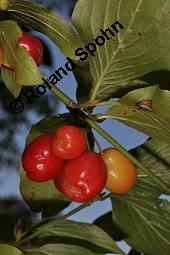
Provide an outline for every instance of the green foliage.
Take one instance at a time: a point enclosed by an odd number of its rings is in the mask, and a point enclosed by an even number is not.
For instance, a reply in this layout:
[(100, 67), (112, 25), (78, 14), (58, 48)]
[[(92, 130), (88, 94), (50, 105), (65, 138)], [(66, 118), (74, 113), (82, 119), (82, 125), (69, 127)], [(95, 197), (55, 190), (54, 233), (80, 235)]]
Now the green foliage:
[(98, 253), (94, 253), (84, 248), (78, 246), (72, 245), (54, 244), (48, 244), (50, 245), (45, 245), (39, 248), (40, 249), (36, 251), (39, 252), (43, 255), (69, 255), (86, 255), (94, 255)]
[(11, 242), (15, 240), (14, 235), (14, 223), (12, 219), (8, 216), (4, 214), (0, 214), (0, 242), (2, 243)]
[[(77, 66), (75, 70), (74, 68), (74, 74), (78, 84), (77, 91), (77, 98), (80, 103), (82, 103), (87, 102), (88, 98), (88, 94), (90, 87), (91, 89), (92, 82), (92, 78), (90, 72), (89, 66), (87, 62), (80, 62), (79, 64), (78, 60), (76, 64)], [(78, 85), (81, 84), (81, 86)], [(82, 88), (83, 86), (83, 90)]]
[[(91, 106), (97, 102), (114, 97), (120, 97), (119, 101), (104, 114), (98, 116), (102, 118), (110, 118), (118, 120), (125, 124), (149, 135), (152, 139), (145, 144), (131, 151), (147, 168), (151, 175), (147, 175), (137, 167), (138, 175), (138, 182), (131, 191), (123, 195), (111, 195), (113, 210), (97, 219), (93, 224), (81, 223), (53, 217), (39, 222), (26, 231), (16, 245), (23, 248), (25, 254), (41, 255), (68, 254), (77, 255), (85, 254), (89, 255), (102, 254), (109, 252), (124, 254), (116, 244), (116, 240), (125, 240), (133, 249), (130, 254), (146, 253), (148, 255), (167, 255), (169, 251), (170, 232), (168, 227), (170, 223), (170, 205), (168, 201), (159, 198), (164, 191), (153, 179), (154, 174), (165, 183), (170, 186), (170, 176), (169, 172), (170, 162), (170, 116), (170, 92), (161, 88), (168, 89), (167, 83), (162, 87), (162, 78), (155, 82), (143, 75), (147, 74), (155, 77), (153, 71), (165, 70), (166, 74), (169, 74), (170, 68), (169, 54), (170, 46), (169, 42), (170, 36), (169, 28), (170, 18), (170, 2), (162, 0), (158, 1), (144, 0), (123, 1), (119, 0), (93, 0), (78, 0), (72, 16), (72, 21), (77, 31), (67, 22), (62, 17), (38, 4), (28, 1), (12, 0), (9, 9), (3, 13), (6, 18), (15, 20), (20, 25), (43, 33), (53, 40), (63, 53), (75, 61), (77, 67), (74, 73), (78, 83), (77, 95), (78, 101), (84, 105)], [(14, 96), (18, 96), (23, 85), (35, 85), (41, 82), (42, 75), (34, 62), (23, 49), (18, 47), (17, 42), (22, 32), (15, 21), (0, 21), (0, 44), (5, 52), (5, 59), (4, 64), (16, 68), (16, 74), (2, 68), (2, 77), (8, 88)], [(20, 167), (21, 184), (20, 185), (22, 196), (34, 211), (43, 213), (45, 217), (58, 213), (70, 203), (67, 198), (55, 189), (53, 181), (42, 183), (35, 183), (28, 180), (24, 170)], [(85, 130), (91, 149), (94, 149), (94, 141), (92, 132), (83, 119), (75, 115), (80, 112), (75, 110), (73, 115), (67, 114), (60, 116), (49, 116), (33, 126), (26, 140), (26, 146), (40, 135), (46, 132), (53, 132), (57, 127), (67, 124), (74, 124)], [(101, 34), (100, 29), (104, 30), (110, 27), (117, 19), (124, 27), (102, 46), (97, 46), (95, 57), (89, 56), (86, 62), (79, 62), (75, 54), (75, 50), (92, 42)], [(4, 244), (0, 246), (0, 254), (5, 255), (11, 254), (18, 255), (24, 254), (15, 247)], [(1, 229), (7, 228), (9, 234), (0, 240), (9, 243), (15, 238), (8, 227), (8, 221), (3, 217), (4, 221)], [(108, 141), (108, 135), (103, 135)], [(90, 112), (92, 108), (86, 109)]]
[(0, 244), (0, 254), (3, 255), (24, 255), (22, 252), (13, 246), (8, 245), (4, 244)]
[(29, 180), (26, 175), (25, 172), (21, 166), (20, 167), (20, 176), (21, 180), (20, 185), (21, 193), (24, 199), (30, 206), (32, 210), (36, 212), (40, 212), (42, 211), (44, 216), (51, 216), (55, 214), (67, 206), (70, 202), (69, 200), (56, 189), (54, 184), (53, 181), (51, 181), (40, 183), (36, 183)]
[(96, 226), (92, 224), (75, 222), (70, 220), (62, 220), (56, 219), (58, 220), (53, 220), (34, 229), (34, 234), (40, 238), (51, 237), (49, 236), (58, 237), (56, 236), (74, 238), (90, 242), (95, 245), (105, 249), (107, 251), (113, 252), (114, 253), (123, 254), (123, 252), (119, 248), (111, 237), (103, 230)]
[[(150, 0), (137, 1), (139, 0), (130, 1), (112, 0), (114, 1), (106, 0), (103, 5), (103, 0), (79, 0), (74, 10), (72, 20), (85, 46), (90, 42), (93, 42), (96, 37), (101, 34), (100, 29), (104, 30), (111, 27), (112, 24), (117, 20), (124, 26), (123, 30), (119, 29), (120, 32), (106, 42), (104, 46), (99, 46), (95, 53), (95, 57), (89, 56), (88, 60), (93, 80), (93, 84), (91, 89), (89, 92), (89, 100), (93, 102), (95, 100), (102, 100), (105, 98), (113, 97), (115, 93), (123, 87), (125, 91), (129, 87), (133, 89), (132, 85), (129, 81), (140, 77), (149, 72), (162, 69), (170, 70), (169, 52), (170, 48), (169, 41), (170, 35), (169, 28), (170, 16), (168, 15), (170, 8), (170, 2), (162, 0), (158, 2)], [(79, 86), (83, 89), (83, 85), (80, 82)], [(137, 86), (140, 87), (140, 82)]]
[(3, 80), (10, 92), (16, 97), (18, 96), (21, 90), (22, 86), (27, 85), (36, 85), (42, 83), (42, 77), (43, 77), (39, 70), (34, 61), (25, 50), (18, 46), (18, 39), (22, 36), (22, 32), (15, 21), (1, 21), (0, 24), (0, 45), (2, 46), (4, 53), (4, 59), (3, 64), (16, 70), (16, 72), (9, 71), (3, 68), (2, 69), (1, 71)]
[(9, 17), (15, 20), (19, 23), (30, 29), (38, 31), (48, 36), (62, 51), (65, 55), (71, 58), (76, 60), (77, 58), (74, 53), (77, 48), (81, 46), (81, 41), (74, 30), (72, 28), (70, 24), (62, 17), (56, 13), (53, 12), (36, 3), (20, 0), (12, 0), (11, 5), (6, 14)]
[[(166, 90), (161, 90), (158, 85), (150, 87), (134, 90), (130, 92), (120, 99), (119, 104), (110, 108), (104, 115), (104, 117), (120, 120), (122, 122), (140, 131), (145, 133), (153, 138), (163, 140), (170, 144), (170, 128), (169, 130), (170, 122), (170, 91)], [(150, 100), (152, 101), (147, 103), (145, 100)]]
[[(145, 252), (146, 254), (155, 255), (160, 254), (167, 255), (169, 251), (170, 232), (167, 227), (170, 223), (170, 219), (168, 210), (164, 206), (164, 201), (157, 199), (152, 196), (146, 198), (144, 194), (140, 194), (140, 188), (138, 192), (132, 193), (127, 194), (123, 196), (113, 196), (113, 218), (119, 226), (125, 233), (127, 237), (124, 240), (130, 245), (137, 250), (141, 252)], [(145, 191), (142, 189), (142, 193)]]
[[(157, 140), (149, 140), (149, 141), (139, 147), (136, 148), (131, 151), (134, 155), (136, 155), (139, 160), (146, 166), (155, 174), (161, 178), (162, 180), (168, 184), (170, 184), (170, 174), (169, 170), (170, 164), (170, 145), (165, 142), (164, 142)], [(152, 180), (152, 179), (145, 174), (139, 169), (138, 170), (138, 184), (136, 187), (137, 189), (140, 185), (140, 194), (146, 195), (149, 197), (152, 192), (157, 197), (163, 193), (160, 187), (157, 186)]]
[[(134, 188), (127, 194), (120, 196), (113, 195), (112, 199), (113, 207), (113, 219), (117, 225), (125, 234), (124, 240), (136, 250), (151, 255), (155, 255), (160, 254), (167, 255), (169, 251), (170, 230), (166, 227), (170, 225), (170, 216), (169, 212), (170, 208), (170, 203), (165, 200), (159, 199), (159, 195), (162, 194), (161, 190), (153, 182), (150, 178), (138, 170), (138, 181)], [(144, 145), (134, 150), (142, 162), (152, 170), (156, 174), (168, 183), (170, 183), (169, 173), (170, 157), (170, 147), (166, 143), (162, 143), (151, 140)]]

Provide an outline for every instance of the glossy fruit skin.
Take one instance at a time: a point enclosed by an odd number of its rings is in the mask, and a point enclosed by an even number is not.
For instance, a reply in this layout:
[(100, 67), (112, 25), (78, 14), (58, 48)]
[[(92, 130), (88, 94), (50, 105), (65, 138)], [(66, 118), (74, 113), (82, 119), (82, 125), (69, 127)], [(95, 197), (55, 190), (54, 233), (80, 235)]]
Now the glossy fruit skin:
[(60, 171), (64, 164), (64, 160), (61, 159), (56, 157), (51, 151), (51, 147), (52, 135), (51, 133), (47, 133), (40, 136), (27, 146), (22, 156), (22, 163), (23, 167), (26, 172), (27, 176), (31, 181), (38, 182), (42, 182), (47, 181), (54, 178), (58, 173)]
[(57, 189), (66, 195), (71, 200), (76, 202), (85, 203), (98, 196), (103, 189), (105, 185), (107, 178), (106, 166), (105, 165), (100, 154), (90, 151), (85, 151), (80, 157), (70, 160), (68, 160), (63, 169), (59, 173), (54, 180), (55, 185)]
[(86, 147), (86, 141), (84, 133), (81, 130), (81, 129), (75, 126), (70, 125), (66, 125), (58, 128), (57, 129), (53, 136), (52, 149), (53, 153), (57, 156), (64, 159), (71, 159), (75, 158), (79, 156), (85, 151)]
[(113, 193), (119, 194), (128, 192), (134, 185), (136, 183), (137, 179), (137, 175), (136, 168), (132, 162), (120, 152), (116, 149), (112, 148), (108, 148), (108, 149), (103, 150), (101, 154), (107, 168), (107, 176), (106, 189), (107, 189)]
[(20, 47), (25, 49), (34, 60), (36, 63), (38, 67), (43, 63), (43, 46), (40, 40), (37, 38), (30, 35), (26, 32), (23, 32), (21, 37), (19, 38), (18, 42)]

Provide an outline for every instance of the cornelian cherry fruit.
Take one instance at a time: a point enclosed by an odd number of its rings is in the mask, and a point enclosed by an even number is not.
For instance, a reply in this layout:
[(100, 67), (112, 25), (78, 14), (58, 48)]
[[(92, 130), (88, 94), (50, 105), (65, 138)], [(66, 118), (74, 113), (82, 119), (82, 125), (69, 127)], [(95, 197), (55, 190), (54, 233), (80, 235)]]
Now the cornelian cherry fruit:
[(81, 129), (75, 126), (70, 125), (66, 125), (58, 128), (57, 129), (53, 136), (52, 146), (52, 150), (55, 155), (61, 158), (66, 159), (71, 159), (75, 158), (79, 156), (85, 151), (86, 147), (86, 141), (84, 133), (81, 130)]
[[(39, 67), (43, 62), (43, 46), (41, 41), (37, 38), (33, 36), (29, 35), (29, 33), (25, 32), (23, 32), (21, 37), (19, 38), (18, 43), (20, 47), (25, 49), (28, 53), (34, 60), (37, 66)], [(8, 66), (1, 63), (2, 57), (2, 53), (0, 50), (0, 65), (2, 64), (2, 67), (10, 71), (15, 72), (15, 68), (10, 66)]]
[(119, 194), (128, 192), (134, 185), (136, 183), (137, 179), (137, 175), (136, 168), (132, 162), (129, 159), (116, 149), (112, 148), (108, 148), (108, 149), (103, 150), (101, 154), (107, 168), (107, 176), (106, 189), (107, 189), (113, 193), (115, 193)]
[(23, 154), (22, 159), (22, 163), (23, 167), (26, 172), (27, 176), (31, 181), (40, 182), (47, 181), (54, 178), (64, 165), (64, 160), (57, 157), (52, 153), (51, 148), (52, 135), (51, 133), (47, 133), (47, 134), (40, 135), (40, 136), (27, 146)]
[(25, 32), (23, 32), (21, 37), (18, 42), (20, 47), (25, 49), (34, 60), (36, 63), (38, 67), (42, 64), (43, 60), (43, 47), (42, 43), (39, 39), (35, 37), (30, 35), (29, 33)]
[(88, 202), (92, 199), (99, 195), (103, 189), (105, 185), (107, 177), (106, 171), (106, 167), (102, 158), (100, 154), (90, 151), (85, 151), (81, 156), (71, 160), (68, 160), (62, 170), (58, 174), (55, 178), (54, 181), (56, 188), (63, 193), (69, 198), (73, 201), (78, 202), (84, 202), (82, 203)]

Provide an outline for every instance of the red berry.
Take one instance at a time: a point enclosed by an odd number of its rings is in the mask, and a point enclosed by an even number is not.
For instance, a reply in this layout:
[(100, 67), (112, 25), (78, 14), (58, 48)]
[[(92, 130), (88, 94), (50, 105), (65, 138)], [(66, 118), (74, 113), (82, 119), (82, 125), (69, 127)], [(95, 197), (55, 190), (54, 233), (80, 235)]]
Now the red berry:
[(52, 144), (52, 150), (55, 155), (61, 158), (66, 159), (71, 159), (75, 158), (79, 156), (85, 151), (86, 147), (86, 141), (85, 136), (81, 130), (80, 128), (70, 125), (66, 125), (58, 128), (54, 134)]
[(61, 159), (55, 156), (51, 151), (51, 147), (52, 135), (51, 133), (47, 133), (40, 136), (27, 146), (23, 154), (22, 159), (22, 163), (23, 167), (25, 170), (28, 178), (33, 181), (38, 182), (40, 182), (47, 181), (54, 178), (57, 174), (64, 164), (64, 160)]
[(76, 202), (88, 202), (95, 197), (100, 194), (104, 187), (106, 183), (107, 178), (106, 167), (102, 158), (100, 155), (94, 152), (86, 151), (79, 157), (68, 161), (62, 170), (58, 174), (55, 178), (54, 181), (57, 189), (65, 194), (67, 197)]
[(36, 63), (38, 67), (42, 64), (43, 60), (43, 46), (40, 40), (35, 37), (34, 37), (30, 35), (26, 32), (23, 32), (22, 36), (19, 40), (18, 42), (20, 47), (25, 49), (34, 60)]

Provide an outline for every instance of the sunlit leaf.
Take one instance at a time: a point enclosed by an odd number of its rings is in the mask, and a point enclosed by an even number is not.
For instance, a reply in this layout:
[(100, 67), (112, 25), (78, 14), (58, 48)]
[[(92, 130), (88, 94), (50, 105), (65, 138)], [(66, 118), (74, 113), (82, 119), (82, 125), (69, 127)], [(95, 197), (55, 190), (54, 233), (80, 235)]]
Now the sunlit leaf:
[(120, 104), (112, 107), (108, 110), (106, 112), (104, 115), (106, 117), (119, 120), (125, 124), (138, 130), (154, 138), (162, 139), (168, 143), (170, 143), (170, 91), (162, 90), (157, 86), (153, 86), (146, 88), (138, 89), (130, 92), (122, 98), (119, 102)]
[[(128, 81), (134, 80), (149, 72), (164, 69), (170, 70), (169, 52), (170, 48), (169, 39), (170, 41), (170, 32), (169, 27), (170, 17), (169, 13), (170, 9), (170, 2), (167, 0), (154, 1), (150, 0), (129, 0), (104, 0), (78, 0), (74, 10), (72, 20), (78, 31), (84, 44), (95, 43), (95, 38), (102, 35), (101, 29), (105, 30), (110, 28), (114, 35), (112, 35), (107, 31), (107, 35), (103, 37), (105, 40), (104, 46), (97, 46), (94, 55), (88, 54), (88, 61), (90, 65), (91, 74), (93, 79), (93, 85), (89, 93), (89, 100), (93, 102), (96, 100), (101, 100), (105, 98), (113, 97), (115, 93), (124, 88), (125, 90), (129, 87), (133, 88), (132, 84)], [(115, 24), (115, 28), (110, 26), (117, 21), (121, 24)], [(99, 37), (99, 44), (102, 45), (103, 39)], [(96, 45), (91, 45), (91, 51), (95, 46)], [(83, 85), (79, 83), (79, 86), (83, 89)], [(140, 82), (137, 86), (140, 87)], [(83, 50), (88, 51), (84, 48)]]

